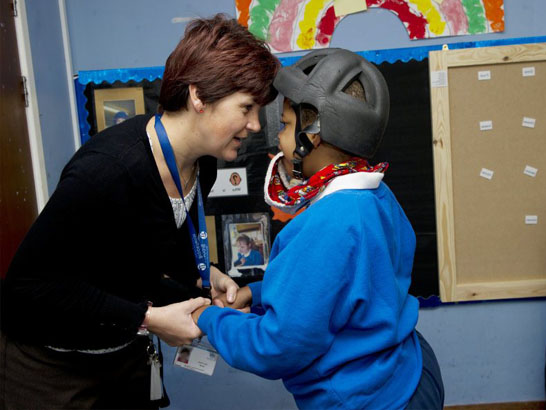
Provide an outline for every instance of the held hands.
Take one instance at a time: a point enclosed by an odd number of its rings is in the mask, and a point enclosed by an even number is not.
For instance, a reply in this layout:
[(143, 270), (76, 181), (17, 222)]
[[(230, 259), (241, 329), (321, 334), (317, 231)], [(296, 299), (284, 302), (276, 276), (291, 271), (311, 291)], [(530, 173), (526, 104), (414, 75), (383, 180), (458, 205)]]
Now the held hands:
[(212, 303), (217, 306), (222, 307), (229, 307), (240, 310), (246, 313), (250, 312), (250, 305), (252, 300), (252, 296), (249, 288), (247, 287), (240, 289), (238, 285), (227, 275), (223, 273), (215, 267), (211, 265), (211, 289)]
[(234, 302), (239, 287), (229, 276), (223, 273), (218, 269), (214, 266), (210, 266), (211, 295), (213, 300), (213, 304), (223, 308), (225, 306), (221, 300), (225, 300), (229, 303)]
[(233, 302), (228, 301), (225, 294), (218, 296), (213, 302), (215, 305), (223, 307), (228, 307), (242, 311), (246, 313), (250, 312), (250, 306), (252, 302), (252, 294), (250, 288), (247, 286), (239, 289)]
[[(235, 301), (233, 303), (229, 303), (225, 294), (222, 294), (213, 300), (216, 306), (223, 307), (229, 307), (246, 313), (250, 312), (250, 305), (252, 301), (252, 294), (250, 288), (246, 286), (238, 290)], [(193, 321), (197, 324), (199, 318), (202, 313), (208, 306), (201, 306), (195, 310), (192, 314)]]
[[(252, 295), (249, 287), (240, 288), (229, 276), (223, 273), (212, 265), (210, 274), (212, 303), (217, 306), (222, 307), (228, 307), (239, 310), (245, 313), (250, 312), (250, 306), (252, 299)], [(202, 313), (208, 306), (201, 306), (195, 310), (192, 314), (193, 321), (196, 323)], [(198, 286), (200, 286), (200, 279), (198, 282)]]
[(149, 330), (171, 346), (179, 346), (185, 344), (189, 344), (194, 339), (202, 336), (202, 332), (197, 326), (192, 318), (192, 312), (201, 307), (210, 305), (210, 300), (205, 298), (201, 298), (191, 299), (183, 302), (171, 304), (163, 307), (151, 307), (146, 317), (145, 322)]

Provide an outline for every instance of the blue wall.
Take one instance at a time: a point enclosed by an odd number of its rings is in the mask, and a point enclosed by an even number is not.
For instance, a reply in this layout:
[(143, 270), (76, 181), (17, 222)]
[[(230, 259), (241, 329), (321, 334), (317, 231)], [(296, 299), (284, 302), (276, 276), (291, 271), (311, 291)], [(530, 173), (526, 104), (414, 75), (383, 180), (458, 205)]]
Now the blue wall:
[[(437, 308), (421, 309), (418, 327), (436, 351), (442, 368), (446, 391), (446, 404), (459, 404), (545, 400), (544, 371), (546, 356), (546, 299), (445, 305)], [(69, 27), (74, 74), (81, 70), (161, 66), (182, 35), (185, 23), (171, 23), (174, 17), (209, 16), (219, 11), (235, 16), (234, 0), (164, 0), (160, 2), (149, 0), (69, 0), (66, 5)], [(293, 400), (279, 381), (270, 381), (230, 368), (221, 360), (212, 378), (172, 367), (173, 349), (165, 348), (165, 375), (173, 409), (288, 409), (296, 408)], [(496, 34), (410, 41), (400, 22), (388, 11), (375, 9), (345, 18), (338, 27), (332, 39), (332, 45), (357, 51), (420, 46), (467, 41), (477, 41), (546, 35), (546, 0), (505, 0), (505, 32)], [(50, 81), (49, 72), (37, 75), (37, 85), (53, 104), (42, 126), (42, 133), (59, 135), (57, 120), (68, 118), (68, 110), (62, 98), (57, 103), (43, 82)], [(66, 133), (57, 139), (44, 137), (44, 152), (64, 151), (73, 145), (69, 127), (62, 127)], [(50, 55), (33, 49), (35, 71), (48, 70), (48, 65), (60, 64), (58, 51)], [(27, 8), (37, 7), (30, 31), (39, 32), (43, 16), (50, 15), (43, 3), (52, 4), (57, 1), (27, 1)], [(46, 161), (49, 173), (56, 174), (65, 161), (60, 157)], [(57, 40), (49, 33), (51, 47), (58, 49)], [(54, 18), (49, 23), (56, 26)]]
[(68, 82), (66, 78), (66, 71), (58, 4), (58, 0), (26, 0), (26, 6), (31, 50), (38, 103), (39, 116), (41, 127), (43, 148), (47, 179), (48, 190), (51, 195), (57, 184), (62, 169), (74, 152), (74, 141), (70, 113)]

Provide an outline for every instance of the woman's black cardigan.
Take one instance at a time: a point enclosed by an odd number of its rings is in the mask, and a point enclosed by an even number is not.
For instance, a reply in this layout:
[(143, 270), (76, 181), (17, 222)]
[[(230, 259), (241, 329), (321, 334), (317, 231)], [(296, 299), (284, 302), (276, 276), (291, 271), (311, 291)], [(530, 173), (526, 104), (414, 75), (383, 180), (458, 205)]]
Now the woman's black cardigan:
[[(29, 343), (63, 348), (96, 349), (118, 346), (133, 339), (147, 309), (146, 302), (151, 301), (158, 306), (198, 296), (199, 291), (195, 286), (198, 276), (186, 222), (180, 229), (176, 228), (172, 207), (156, 166), (146, 132), (146, 125), (151, 116), (147, 115), (133, 118), (97, 134), (79, 149), (63, 170), (58, 186), (18, 249), (2, 286), (2, 330), (11, 338)], [(204, 157), (199, 160), (199, 178), (205, 200), (216, 178), (216, 158)], [(198, 224), (196, 200), (189, 211), (193, 221)]]

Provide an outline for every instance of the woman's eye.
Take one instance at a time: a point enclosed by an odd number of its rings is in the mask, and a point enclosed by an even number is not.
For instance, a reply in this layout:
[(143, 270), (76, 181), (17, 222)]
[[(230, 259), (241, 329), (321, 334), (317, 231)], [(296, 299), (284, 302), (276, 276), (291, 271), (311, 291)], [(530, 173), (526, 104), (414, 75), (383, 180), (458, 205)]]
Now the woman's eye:
[(284, 129), (286, 125), (285, 123), (281, 121), (280, 124), (279, 128), (279, 132), (283, 130)]
[(248, 105), (244, 106), (244, 110), (246, 114), (247, 113), (251, 111), (253, 107), (252, 105)]

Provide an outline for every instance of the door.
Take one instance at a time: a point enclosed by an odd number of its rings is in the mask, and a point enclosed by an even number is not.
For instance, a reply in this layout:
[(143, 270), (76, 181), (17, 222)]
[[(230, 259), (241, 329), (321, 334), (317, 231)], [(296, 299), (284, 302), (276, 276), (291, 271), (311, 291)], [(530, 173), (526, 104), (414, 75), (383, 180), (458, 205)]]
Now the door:
[(25, 89), (21, 75), (15, 27), (13, 0), (0, 0), (0, 154), (0, 276), (4, 278), (9, 264), (24, 236), (37, 216), (37, 207), (25, 106)]

